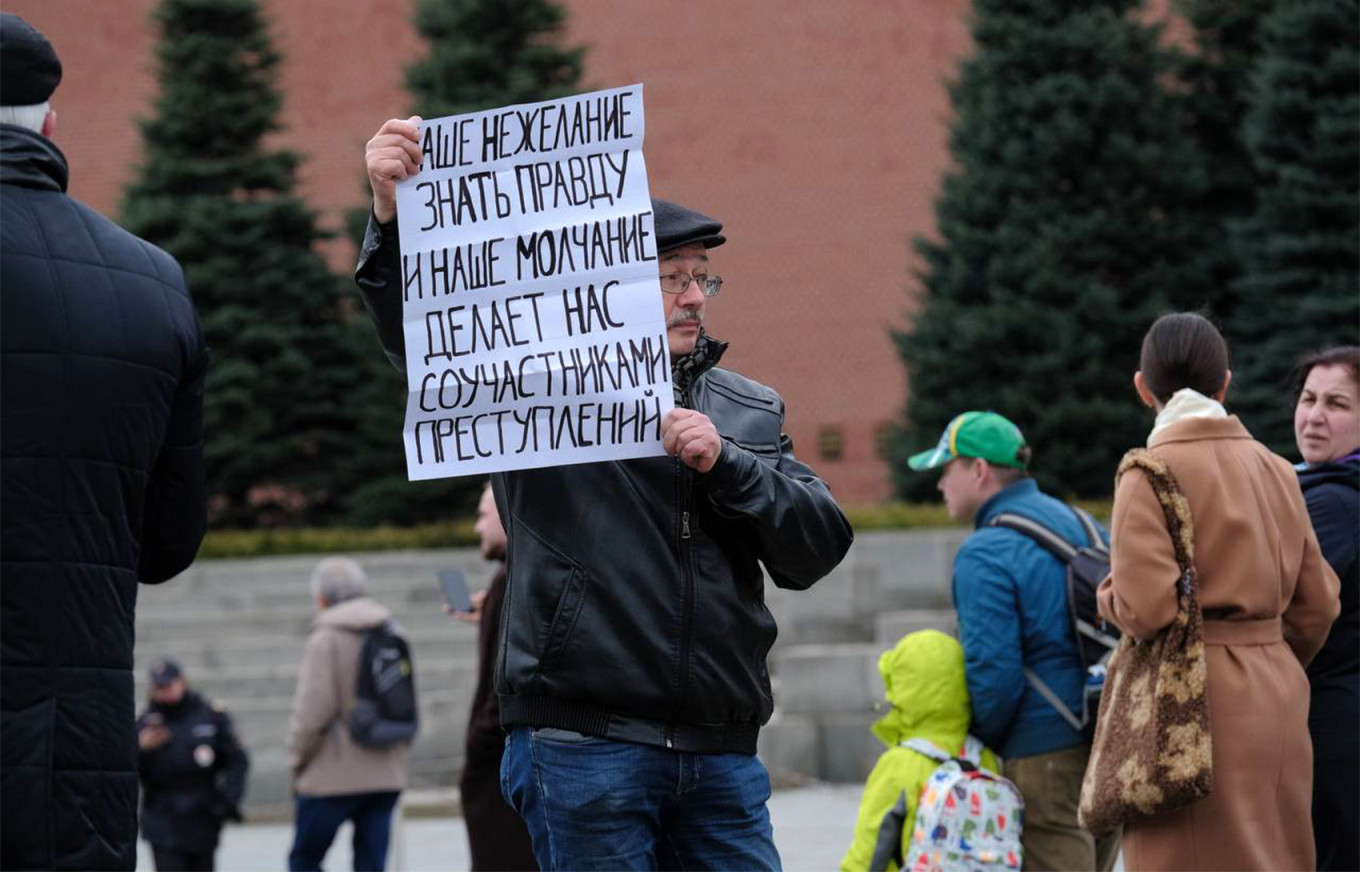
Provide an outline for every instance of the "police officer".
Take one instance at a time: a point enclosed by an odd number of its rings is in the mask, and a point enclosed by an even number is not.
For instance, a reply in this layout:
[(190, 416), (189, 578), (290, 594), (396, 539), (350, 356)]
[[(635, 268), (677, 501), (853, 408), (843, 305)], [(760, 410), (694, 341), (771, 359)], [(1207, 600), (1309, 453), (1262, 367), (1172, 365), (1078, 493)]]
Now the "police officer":
[(152, 845), (156, 870), (212, 870), (220, 829), (226, 820), (242, 821), (239, 807), (244, 791), (249, 758), (237, 740), (229, 717), (217, 704), (211, 704), (189, 689), (177, 663), (168, 659), (157, 660), (150, 668), (150, 707), (137, 721), (143, 801), (141, 820), (142, 836)]

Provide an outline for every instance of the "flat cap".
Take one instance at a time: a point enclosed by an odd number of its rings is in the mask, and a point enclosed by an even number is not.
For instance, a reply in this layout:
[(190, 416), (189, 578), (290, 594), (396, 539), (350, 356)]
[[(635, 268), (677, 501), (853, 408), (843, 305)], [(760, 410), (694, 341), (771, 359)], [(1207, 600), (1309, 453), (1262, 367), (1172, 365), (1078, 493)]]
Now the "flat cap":
[(60, 81), (62, 73), (61, 63), (48, 39), (21, 18), (11, 13), (0, 13), (0, 106), (26, 106), (44, 103), (49, 99)]
[(702, 244), (706, 249), (722, 245), (726, 240), (720, 232), (722, 228), (721, 222), (695, 211), (668, 201), (653, 198), (652, 203), (658, 254), (689, 244)]

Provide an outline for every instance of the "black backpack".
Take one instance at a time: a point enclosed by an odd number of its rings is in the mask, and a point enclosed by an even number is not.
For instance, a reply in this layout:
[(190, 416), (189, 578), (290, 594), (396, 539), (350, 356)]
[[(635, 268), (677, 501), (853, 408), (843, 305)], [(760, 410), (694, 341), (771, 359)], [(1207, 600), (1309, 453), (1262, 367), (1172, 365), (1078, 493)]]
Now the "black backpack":
[(370, 748), (381, 749), (412, 740), (418, 731), (418, 710), (413, 665), (408, 644), (402, 636), (395, 621), (389, 620), (364, 633), (358, 661), (355, 703), (349, 714), (348, 727), (352, 737), (359, 744)]
[(1100, 695), (1103, 689), (1106, 665), (1119, 641), (1119, 631), (1107, 627), (1098, 614), (1096, 589), (1110, 570), (1110, 555), (1093, 518), (1081, 508), (1069, 506), (1085, 530), (1087, 545), (1075, 546), (1046, 526), (1030, 518), (1013, 513), (1000, 513), (990, 520), (989, 525), (1009, 528), (1028, 536), (1065, 564), (1068, 609), (1080, 660), (1086, 677), (1080, 714), (1073, 712), (1029, 667), (1024, 670), (1027, 680), (1063, 717), (1071, 726), (1089, 738), (1093, 736)]

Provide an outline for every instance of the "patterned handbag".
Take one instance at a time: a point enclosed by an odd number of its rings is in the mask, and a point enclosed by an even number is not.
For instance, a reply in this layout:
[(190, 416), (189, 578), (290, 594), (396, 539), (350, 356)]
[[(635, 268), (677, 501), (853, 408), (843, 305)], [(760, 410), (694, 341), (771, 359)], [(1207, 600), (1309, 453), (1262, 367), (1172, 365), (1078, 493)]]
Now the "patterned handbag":
[(1121, 461), (1115, 481), (1132, 467), (1144, 471), (1163, 509), (1182, 576), (1177, 588), (1177, 616), (1157, 637), (1138, 641), (1126, 634), (1110, 660), (1091, 753), (1080, 796), (1079, 817), (1082, 826), (1094, 834), (1106, 833), (1123, 824), (1179, 809), (1209, 794), (1212, 788), (1212, 748), (1207, 701), (1205, 696), (1206, 664), (1202, 616), (1193, 561), (1193, 525), (1189, 505), (1167, 463), (1146, 449), (1133, 449)]

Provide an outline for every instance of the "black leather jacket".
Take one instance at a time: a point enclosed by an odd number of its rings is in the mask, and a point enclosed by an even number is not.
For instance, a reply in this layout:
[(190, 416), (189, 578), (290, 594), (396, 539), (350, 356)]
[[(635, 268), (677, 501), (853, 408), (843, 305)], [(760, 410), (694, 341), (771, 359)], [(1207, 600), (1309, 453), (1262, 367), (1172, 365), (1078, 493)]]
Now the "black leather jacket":
[[(755, 753), (757, 732), (773, 708), (766, 656), (776, 636), (775, 621), (765, 605), (761, 564), (780, 588), (806, 589), (842, 560), (854, 536), (823, 480), (794, 456), (791, 440), (782, 433), (783, 401), (772, 389), (715, 365), (726, 346), (706, 337), (673, 371), (678, 404), (706, 413), (724, 439), (724, 449), (712, 471), (701, 476), (671, 456), (545, 468), (493, 475), (493, 486), (509, 538), (506, 593), (497, 676), (503, 724), (561, 728), (597, 736), (705, 753)], [(355, 276), (389, 358), (404, 369), (396, 221), (381, 227), (371, 220)]]

